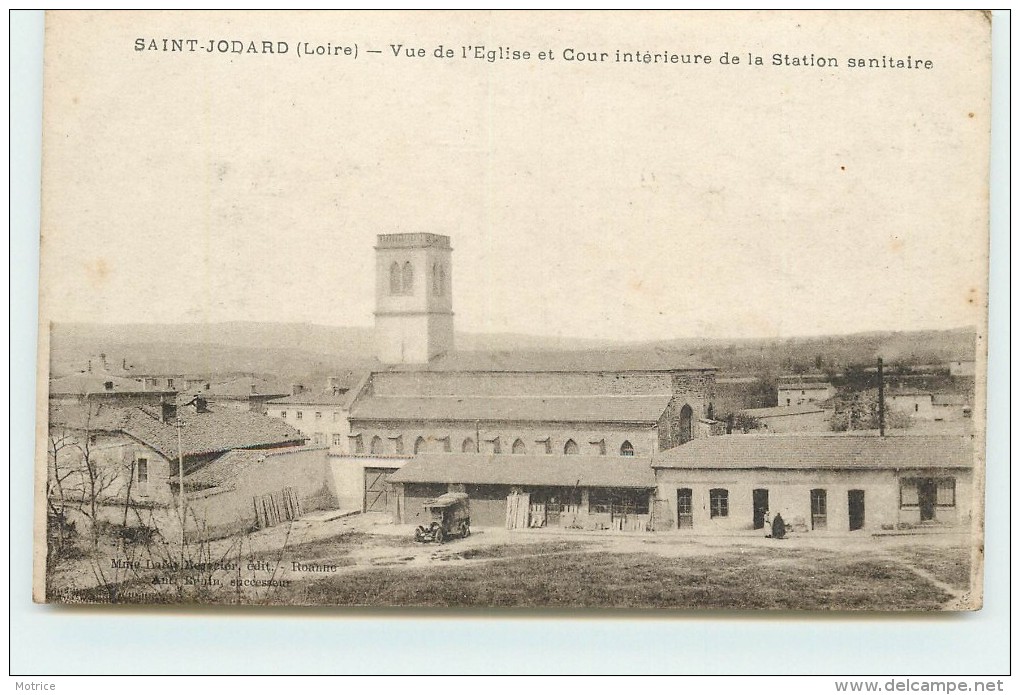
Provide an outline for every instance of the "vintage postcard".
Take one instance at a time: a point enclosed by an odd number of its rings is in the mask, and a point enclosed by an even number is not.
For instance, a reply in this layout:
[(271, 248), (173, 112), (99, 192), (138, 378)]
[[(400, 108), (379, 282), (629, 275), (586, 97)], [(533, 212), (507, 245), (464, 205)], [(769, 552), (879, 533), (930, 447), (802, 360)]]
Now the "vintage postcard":
[(61, 604), (149, 604), (924, 611), (980, 609), (982, 600), (990, 102), (990, 17), (976, 12), (293, 12), (52, 12), (46, 26), (34, 599)]

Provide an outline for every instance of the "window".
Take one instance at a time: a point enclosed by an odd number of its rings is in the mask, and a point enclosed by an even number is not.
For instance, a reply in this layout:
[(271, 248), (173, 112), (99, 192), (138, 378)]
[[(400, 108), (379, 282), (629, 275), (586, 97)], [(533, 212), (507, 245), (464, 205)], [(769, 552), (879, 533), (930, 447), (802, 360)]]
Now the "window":
[(287, 411), (283, 410), (284, 411), (280, 411), (279, 416), (280, 418), (285, 419), (287, 418)]
[(325, 437), (324, 433), (320, 432), (313, 433), (313, 445), (321, 445), (325, 444)]
[(426, 446), (426, 440), (422, 437), (419, 436), (416, 440), (414, 446), (413, 453), (415, 454), (424, 453)]
[(634, 447), (630, 442), (625, 440), (622, 444), (620, 448), (620, 456), (634, 456)]
[(627, 489), (595, 488), (589, 492), (589, 512), (594, 513), (607, 513), (619, 516), (631, 514), (649, 514), (649, 496), (648, 491)]
[(723, 517), (728, 517), (728, 490), (715, 488), (710, 490), (710, 518)]
[(536, 440), (536, 443), (542, 451), (546, 454), (552, 454), (552, 445), (551, 438), (547, 437), (547, 438)]
[(526, 448), (524, 443), (521, 439), (517, 439), (513, 442), (512, 449), (512, 454), (526, 454)]
[(333, 411), (332, 414), (332, 418), (335, 423), (339, 420), (339, 411)]
[(303, 411), (298, 410), (297, 412), (296, 410), (296, 419), (298, 420), (302, 420), (303, 418)]
[(936, 505), (940, 507), (951, 507), (955, 506), (955, 478), (937, 479), (936, 500)]
[(136, 473), (136, 479), (138, 486), (138, 491), (141, 496), (147, 494), (148, 474), (148, 463), (146, 458), (140, 458), (137, 460)]
[(791, 405), (791, 399), (789, 398), (786, 399), (786, 404), (787, 406)]
[(315, 413), (315, 419), (317, 420), (321, 420), (322, 418), (322, 412), (318, 411), (316, 412)]
[(827, 497), (826, 490), (822, 489), (812, 489), (810, 492), (810, 500), (812, 523), (812, 529), (825, 529), (827, 526)]
[(439, 269), (439, 295), (442, 296), (446, 291), (446, 278), (444, 265), (440, 264)]
[[(174, 388), (174, 380), (175, 379), (169, 378), (165, 381), (167, 381), (167, 388)], [(112, 383), (111, 386), (112, 388)]]
[(501, 446), (500, 437), (495, 438), (490, 440), (486, 440), (490, 447), (490, 453), (495, 454), (501, 454)]
[(402, 274), (402, 294), (413, 294), (414, 286), (414, 273), (412, 264), (409, 261), (404, 263)]
[(472, 438), (468, 437), (469, 438), (465, 438), (462, 444), (462, 453), (472, 453), (476, 452), (476, 444)]
[(564, 446), (564, 454), (569, 455), (575, 455), (579, 453), (579, 449), (577, 443), (572, 439), (568, 439)]
[(600, 440), (590, 442), (592, 449), (592, 453), (595, 455), (606, 455), (606, 444), (604, 439)]
[(918, 482), (916, 479), (902, 479), (900, 487), (900, 507), (915, 507), (919, 505)]
[(442, 448), (443, 452), (449, 453), (452, 451), (452, 447), (451, 438), (448, 436), (437, 439), (442, 444)]
[(393, 448), (396, 455), (404, 454), (404, 447), (403, 438), (401, 434), (390, 438), (393, 442)]
[(382, 439), (378, 436), (374, 436), (371, 441), (370, 446), (370, 453), (377, 455), (383, 454), (383, 444)]
[(915, 412), (918, 412), (919, 410), (919, 404), (915, 402), (914, 407)]
[(441, 292), (439, 281), (438, 264), (433, 264), (432, 269), (432, 287), (434, 295), (439, 296)]
[(390, 268), (390, 293), (394, 295), (402, 293), (402, 280), (400, 267), (395, 261)]
[(351, 448), (355, 454), (364, 454), (364, 442), (362, 436), (359, 434), (356, 435), (350, 435), (349, 438), (351, 441)]
[(332, 446), (338, 446), (342, 445), (342, 435), (335, 433), (332, 436)]

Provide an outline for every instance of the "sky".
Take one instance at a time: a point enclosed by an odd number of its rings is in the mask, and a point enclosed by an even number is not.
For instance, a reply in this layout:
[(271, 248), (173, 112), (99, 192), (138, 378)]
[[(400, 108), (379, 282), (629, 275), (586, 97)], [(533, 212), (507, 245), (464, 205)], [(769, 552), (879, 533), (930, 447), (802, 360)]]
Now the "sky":
[[(42, 249), (42, 321), (177, 323), (240, 320), (370, 326), (374, 317), (374, 235), (401, 232), (447, 233), (452, 239), (454, 306), (457, 330), (640, 340), (691, 337), (767, 337), (982, 325), (986, 299), (988, 102), (987, 25), (979, 15), (931, 13), (893, 22), (889, 15), (816, 13), (639, 15), (501, 14), (356, 15), (119, 13), (62, 15), (51, 19), (47, 36)], [(287, 41), (288, 55), (137, 52), (134, 41), (168, 38)], [(713, 55), (710, 66), (566, 62), (562, 50), (642, 50)], [(718, 64), (721, 53), (834, 55), (837, 69)], [(531, 61), (433, 59), (438, 45), (505, 47), (533, 52)], [(931, 58), (933, 70), (852, 70), (845, 58), (887, 55)], [(358, 45), (359, 57), (294, 55), (303, 42)], [(394, 44), (426, 48), (427, 58), (395, 58)], [(552, 61), (534, 58), (541, 49), (553, 52)]]

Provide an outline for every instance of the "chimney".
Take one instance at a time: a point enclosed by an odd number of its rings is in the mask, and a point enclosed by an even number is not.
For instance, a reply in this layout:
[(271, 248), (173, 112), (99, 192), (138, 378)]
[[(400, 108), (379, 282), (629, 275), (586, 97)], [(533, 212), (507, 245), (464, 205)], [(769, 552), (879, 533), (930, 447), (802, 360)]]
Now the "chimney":
[(208, 404), (207, 400), (201, 397), (196, 395), (194, 401), (197, 414), (198, 413), (205, 413), (209, 412), (208, 408)]
[(883, 365), (883, 359), (879, 356), (877, 364), (878, 388), (878, 408), (879, 430), (880, 437), (885, 435), (885, 407), (884, 388)]
[(256, 383), (252, 383), (250, 386), (250, 391), (251, 395), (255, 395), (258, 393), (258, 389)]
[(292, 395), (298, 395), (304, 392), (304, 385), (297, 383), (293, 384), (291, 388), (292, 392)]
[(167, 424), (171, 424), (177, 419), (177, 406), (175, 402), (164, 402), (161, 403), (161, 422)]

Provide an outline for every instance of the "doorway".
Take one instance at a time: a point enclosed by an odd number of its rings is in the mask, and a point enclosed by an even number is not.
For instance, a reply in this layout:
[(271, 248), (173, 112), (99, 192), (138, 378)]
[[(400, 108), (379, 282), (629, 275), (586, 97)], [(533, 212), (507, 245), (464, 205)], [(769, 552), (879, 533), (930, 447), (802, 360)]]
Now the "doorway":
[(688, 488), (677, 489), (677, 524), (678, 528), (693, 528), (693, 499), (692, 490)]
[(937, 485), (934, 479), (929, 478), (918, 480), (918, 501), (921, 523), (935, 521), (935, 515), (937, 499)]
[(763, 529), (765, 525), (765, 518), (767, 514), (769, 506), (768, 489), (754, 489), (752, 494), (753, 500), (753, 529)]
[(862, 490), (848, 490), (849, 527), (850, 531), (858, 530), (864, 528), (865, 518), (865, 492)]
[(826, 490), (822, 489), (814, 489), (810, 491), (811, 518), (812, 530), (827, 529), (827, 497)]

